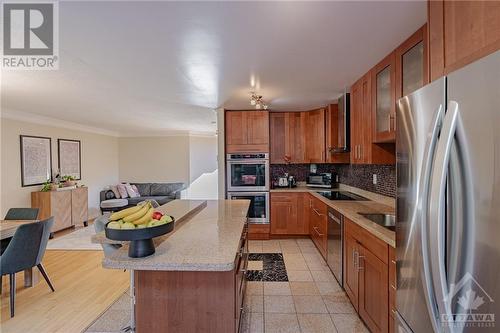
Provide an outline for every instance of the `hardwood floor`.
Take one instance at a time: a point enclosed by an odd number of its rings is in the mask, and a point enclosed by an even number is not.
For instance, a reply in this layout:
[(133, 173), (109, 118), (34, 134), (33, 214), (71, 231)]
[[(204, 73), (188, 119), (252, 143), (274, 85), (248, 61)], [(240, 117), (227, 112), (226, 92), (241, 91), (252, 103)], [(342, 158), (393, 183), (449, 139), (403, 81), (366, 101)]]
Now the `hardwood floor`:
[(10, 318), (9, 305), (9, 290), (8, 277), (3, 277), (3, 292), (1, 296), (1, 317), (0, 332), (4, 333), (15, 332), (79, 333), (89, 325), (129, 288), (129, 272), (114, 270), (103, 269), (101, 263), (103, 256), (103, 251), (47, 251), (44, 258), (43, 263), (56, 290), (53, 294), (43, 279), (33, 288), (24, 288), (23, 273), (17, 274), (16, 312), (14, 318)]

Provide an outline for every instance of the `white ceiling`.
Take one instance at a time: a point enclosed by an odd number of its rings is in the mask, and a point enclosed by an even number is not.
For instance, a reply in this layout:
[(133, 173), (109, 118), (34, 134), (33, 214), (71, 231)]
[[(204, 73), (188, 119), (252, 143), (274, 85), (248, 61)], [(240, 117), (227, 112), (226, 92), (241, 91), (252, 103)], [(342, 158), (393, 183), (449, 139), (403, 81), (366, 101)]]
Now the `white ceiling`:
[(250, 91), (255, 90), (262, 94), (272, 110), (294, 110), (314, 108), (335, 100), (344, 88), (352, 83), (422, 25), (426, 22), (426, 1), (376, 2), (75, 2), (60, 2), (60, 69), (56, 71), (2, 71), (2, 108), (36, 114), (114, 131), (124, 135), (147, 131), (156, 132), (175, 130), (212, 132), (216, 129), (214, 108), (249, 109)]

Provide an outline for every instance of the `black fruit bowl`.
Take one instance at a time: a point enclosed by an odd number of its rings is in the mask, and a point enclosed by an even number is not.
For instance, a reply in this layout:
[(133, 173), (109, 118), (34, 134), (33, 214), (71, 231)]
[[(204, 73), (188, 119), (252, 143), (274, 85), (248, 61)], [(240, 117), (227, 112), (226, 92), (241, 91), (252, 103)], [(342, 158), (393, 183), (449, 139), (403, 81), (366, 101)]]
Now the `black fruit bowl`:
[(128, 253), (129, 257), (138, 258), (146, 257), (155, 253), (155, 247), (152, 239), (156, 237), (161, 236), (170, 232), (174, 229), (175, 220), (171, 215), (172, 222), (153, 227), (142, 228), (138, 229), (111, 229), (107, 227), (107, 222), (105, 229), (105, 234), (107, 238), (119, 241), (130, 241)]

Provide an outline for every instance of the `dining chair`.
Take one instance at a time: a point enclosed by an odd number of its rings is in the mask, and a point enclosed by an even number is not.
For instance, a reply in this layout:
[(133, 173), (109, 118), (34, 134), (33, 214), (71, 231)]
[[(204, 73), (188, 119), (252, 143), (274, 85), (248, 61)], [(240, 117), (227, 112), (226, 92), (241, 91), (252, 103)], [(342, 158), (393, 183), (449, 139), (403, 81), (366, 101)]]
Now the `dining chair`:
[(32, 268), (36, 266), (40, 271), (53, 293), (55, 290), (41, 262), (44, 256), (50, 233), (55, 218), (51, 217), (43, 221), (26, 224), (19, 226), (6, 249), (0, 257), (0, 276), (9, 274), (10, 286), (10, 309), (11, 317), (14, 317), (15, 309), (15, 297), (16, 287), (15, 274), (21, 271)]
[[(39, 208), (10, 208), (5, 216), (4, 220), (35, 220), (38, 218)], [(4, 252), (10, 242), (11, 238), (10, 238), (0, 240), (0, 256)]]
[(39, 209), (37, 208), (10, 208), (7, 213), (4, 219), (5, 220), (36, 220), (38, 217)]

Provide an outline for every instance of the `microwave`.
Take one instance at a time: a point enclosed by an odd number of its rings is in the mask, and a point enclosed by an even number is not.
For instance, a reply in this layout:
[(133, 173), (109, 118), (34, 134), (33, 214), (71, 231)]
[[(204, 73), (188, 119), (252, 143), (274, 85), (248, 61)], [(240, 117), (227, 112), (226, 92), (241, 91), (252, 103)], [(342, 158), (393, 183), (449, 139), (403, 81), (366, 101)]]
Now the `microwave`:
[(339, 181), (338, 176), (337, 174), (333, 173), (317, 173), (315, 174), (310, 174), (308, 175), (306, 184), (308, 187), (329, 188), (338, 188)]

